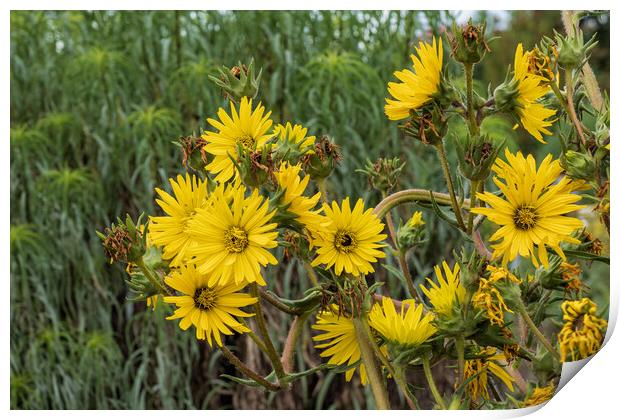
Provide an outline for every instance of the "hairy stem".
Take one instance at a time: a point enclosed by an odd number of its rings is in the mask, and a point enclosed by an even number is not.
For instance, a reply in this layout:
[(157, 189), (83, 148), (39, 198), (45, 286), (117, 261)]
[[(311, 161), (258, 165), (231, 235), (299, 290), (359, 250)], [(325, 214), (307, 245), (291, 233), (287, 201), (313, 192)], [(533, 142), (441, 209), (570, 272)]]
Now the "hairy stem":
[(261, 297), (273, 306), (281, 311), (291, 315), (300, 315), (302, 311), (292, 308), (287, 305), (283, 303), (271, 292), (260, 289), (259, 292)]
[(574, 89), (572, 71), (570, 70), (565, 71), (566, 79), (567, 101), (569, 116), (577, 131), (582, 144), (585, 148), (586, 141), (581, 124), (578, 118), (575, 110), (573, 101)]
[(521, 316), (530, 329), (534, 334), (542, 345), (559, 361), (561, 359), (560, 355), (547, 339), (536, 326), (531, 318), (527, 312), (525, 306), (521, 303), (518, 308), (518, 310)]
[[(476, 202), (477, 198), (476, 195), (478, 191), (478, 188), (480, 181), (471, 180), (470, 189), (471, 189), (470, 194), (470, 208), (474, 208), (476, 206)], [(474, 222), (474, 213), (470, 210), (468, 215), (467, 232), (470, 236), (473, 232)]]
[(464, 374), (465, 370), (464, 368), (465, 364), (464, 351), (464, 338), (462, 333), (455, 338), (455, 345), (457, 353), (457, 378), (456, 383), (457, 389), (464, 381)]
[(296, 344), (302, 332), (305, 321), (311, 313), (308, 312), (294, 318), (291, 325), (285, 344), (281, 359), (283, 367), (285, 372), (289, 372), (293, 371), (293, 360)]
[(277, 391), (281, 388), (278, 384), (274, 384), (268, 381), (261, 376), (250, 368), (238, 358), (225, 346), (221, 346), (220, 349), (221, 353), (229, 360), (229, 362), (235, 366), (235, 368), (241, 372), (249, 378), (252, 379), (267, 389), (271, 391)]
[(254, 305), (255, 313), (256, 311), (255, 317), (257, 324), (265, 345), (266, 354), (270, 361), (279, 380), (285, 377), (285, 373), (282, 364), (271, 339), (265, 322), (258, 290), (256, 283), (252, 283), (250, 286), (250, 290), (252, 295), (259, 298)]
[(469, 130), (472, 135), (479, 135), (479, 129), (478, 125), (474, 111), (473, 96), (473, 70), (474, 64), (470, 63), (464, 65), (465, 71), (466, 81), (467, 103), (467, 115)]
[(446, 410), (447, 407), (436, 386), (432, 373), (429, 360), (428, 355), (424, 355), (422, 358), (423, 367), (425, 376), (429, 385), (430, 390), (437, 403), (441, 409)]
[(443, 145), (443, 141), (436, 142), (437, 153), (443, 170), (448, 189), (452, 207), (458, 224), (463, 231), (466, 231), (461, 212), (455, 192), (450, 169), (449, 165)]
[[(381, 219), (393, 208), (399, 205), (409, 203), (420, 201), (430, 203), (432, 202), (432, 198), (434, 198), (435, 202), (442, 205), (451, 205), (451, 199), (449, 195), (444, 193), (434, 192), (429, 190), (417, 189), (407, 189), (391, 194), (384, 199), (374, 208), (373, 212)], [(470, 209), (469, 201), (467, 198), (463, 203), (463, 209)]]
[(165, 296), (170, 295), (170, 292), (145, 264), (143, 259), (141, 256), (135, 263), (137, 267), (138, 267), (153, 286), (157, 289), (159, 293)]
[(389, 401), (385, 384), (377, 363), (371, 344), (372, 337), (367, 332), (368, 330), (366, 314), (363, 314), (359, 317), (353, 317), (353, 323), (355, 328), (358, 344), (360, 348), (361, 357), (366, 369), (367, 376), (375, 401), (377, 409), (384, 410), (390, 409)]

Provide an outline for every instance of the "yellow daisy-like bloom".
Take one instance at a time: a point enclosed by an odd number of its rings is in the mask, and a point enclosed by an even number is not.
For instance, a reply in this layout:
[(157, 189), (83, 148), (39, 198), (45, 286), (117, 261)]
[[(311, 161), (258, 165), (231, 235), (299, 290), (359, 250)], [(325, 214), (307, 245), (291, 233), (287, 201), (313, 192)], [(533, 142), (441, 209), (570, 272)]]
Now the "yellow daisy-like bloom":
[[(315, 348), (320, 349), (325, 349), (320, 354), (321, 357), (330, 357), (327, 363), (335, 365), (355, 365), (361, 358), (361, 354), (354, 325), (352, 319), (345, 316), (337, 314), (338, 309), (334, 304), (330, 308), (322, 311), (317, 315), (316, 322), (312, 327), (312, 329), (325, 332), (313, 337), (313, 341), (320, 341), (331, 340), (324, 343), (318, 344), (315, 343)], [(359, 366), (361, 382), (364, 386), (367, 381), (366, 370), (365, 366), (362, 362)], [(354, 373), (356, 368), (353, 367), (345, 372), (346, 381), (350, 381)]]
[(428, 289), (423, 285), (419, 285), (422, 291), (429, 300), (435, 311), (438, 315), (450, 315), (456, 304), (460, 304), (464, 301), (466, 292), (464, 287), (460, 282), (459, 276), (460, 266), (456, 262), (452, 271), (445, 261), (442, 264), (445, 275), (445, 279), (440, 266), (435, 266), (434, 269), (437, 280), (435, 284), (430, 278), (426, 278), (432, 288)]
[(558, 340), (560, 344), (561, 361), (564, 362), (569, 358), (573, 361), (582, 359), (590, 356), (596, 353), (601, 347), (607, 325), (606, 321), (596, 316), (597, 306), (594, 302), (587, 298), (576, 301), (566, 301), (562, 303), (562, 307), (564, 325), (558, 336)]
[(544, 387), (535, 387), (529, 397), (523, 402), (522, 407), (526, 407), (539, 405), (544, 403), (548, 401), (555, 395), (556, 386), (552, 383)]
[(179, 326), (182, 330), (186, 330), (193, 325), (196, 330), (196, 338), (202, 340), (206, 339), (212, 347), (214, 339), (218, 346), (222, 345), (221, 334), (232, 335), (236, 332), (241, 334), (250, 330), (233, 317), (249, 317), (254, 315), (243, 312), (240, 308), (255, 303), (258, 299), (247, 294), (238, 292), (245, 286), (232, 284), (223, 285), (219, 284), (212, 285), (208, 276), (202, 274), (192, 265), (182, 266), (177, 270), (172, 271), (165, 280), (166, 284), (181, 294), (177, 296), (164, 296), (164, 302), (177, 304), (178, 309), (166, 319), (181, 319)]
[(212, 119), (208, 119), (209, 124), (218, 130), (217, 132), (207, 131), (201, 137), (208, 142), (204, 147), (205, 151), (214, 156), (213, 161), (206, 166), (207, 170), (216, 175), (215, 180), (222, 183), (231, 179), (236, 174), (236, 169), (232, 159), (236, 160), (238, 156), (237, 149), (238, 145), (247, 150), (260, 150), (273, 135), (268, 132), (273, 122), (269, 118), (271, 112), (265, 113), (265, 108), (260, 104), (252, 111), (252, 100), (244, 96), (240, 103), (238, 112), (233, 102), (230, 103), (230, 117), (222, 107), (218, 111), (219, 121)]
[(474, 307), (485, 311), (491, 324), (497, 325), (501, 327), (505, 326), (504, 317), (504, 312), (514, 313), (506, 305), (501, 293), (497, 287), (497, 283), (504, 280), (511, 281), (520, 285), (520, 280), (506, 269), (502, 267), (495, 267), (490, 265), (486, 267), (488, 273), (487, 278), (480, 278), (479, 287), (472, 297), (472, 303)]
[(388, 341), (404, 346), (411, 347), (415, 347), (427, 341), (437, 330), (432, 324), (434, 317), (432, 313), (423, 314), (423, 305), (416, 305), (414, 300), (410, 299), (402, 301), (400, 311), (397, 312), (392, 299), (384, 296), (382, 300), (381, 304), (375, 304), (369, 314), (369, 325)]
[(480, 397), (486, 400), (489, 400), (488, 383), (488, 373), (493, 375), (503, 382), (510, 391), (514, 391), (513, 383), (515, 380), (503, 367), (506, 360), (505, 355), (501, 353), (496, 354), (496, 350), (490, 347), (478, 353), (479, 358), (465, 361), (465, 381), (477, 374), (477, 376), (466, 385), (466, 389), (472, 401), (476, 401)]
[(548, 80), (531, 71), (531, 52), (524, 52), (521, 42), (517, 47), (515, 54), (514, 67), (514, 78), (518, 82), (517, 86), (518, 92), (517, 100), (518, 106), (517, 110), (522, 126), (537, 140), (545, 144), (542, 134), (548, 135), (552, 134), (547, 128), (556, 120), (549, 120), (547, 119), (555, 115), (556, 111), (551, 109), (546, 108), (538, 101), (549, 92)]
[(154, 245), (163, 247), (163, 258), (171, 261), (171, 266), (179, 266), (188, 258), (187, 251), (193, 241), (188, 230), (188, 223), (195, 215), (197, 210), (208, 206), (208, 195), (206, 183), (192, 175), (186, 174), (185, 177), (178, 175), (176, 181), (171, 178), (170, 182), (174, 196), (158, 188), (156, 190), (160, 197), (156, 202), (166, 214), (166, 216), (150, 217), (149, 238)]
[(422, 212), (418, 211), (415, 211), (410, 220), (406, 223), (409, 227), (414, 228), (425, 225), (425, 220), (424, 222)]
[(413, 72), (408, 69), (397, 71), (393, 75), (401, 81), (388, 83), (388, 92), (394, 99), (386, 98), (385, 112), (390, 120), (401, 120), (409, 117), (411, 112), (421, 107), (431, 101), (433, 95), (438, 91), (441, 79), (441, 74), (443, 62), (443, 49), (441, 37), (438, 46), (434, 37), (432, 45), (421, 41), (416, 49), (417, 58), (413, 53), (410, 57), (413, 64)]
[(306, 227), (317, 229), (329, 224), (328, 220), (320, 214), (320, 210), (313, 210), (317, 204), (321, 196), (320, 191), (310, 198), (303, 195), (311, 177), (307, 174), (302, 180), (299, 174), (301, 170), (301, 164), (293, 165), (283, 162), (275, 176), (280, 187), (283, 191), (282, 203), (287, 206), (286, 211), (295, 215), (299, 223)]
[(288, 141), (297, 144), (303, 152), (305, 149), (305, 154), (310, 154), (314, 153), (314, 145), (316, 138), (315, 136), (307, 136), (308, 129), (298, 124), (292, 125), (289, 121), (285, 125), (279, 124), (274, 127), (274, 135), (277, 136), (280, 141)]
[(519, 151), (515, 156), (506, 149), (506, 162), (498, 158), (492, 168), (497, 175), (493, 180), (505, 197), (503, 199), (490, 192), (478, 193), (477, 197), (491, 206), (474, 208), (472, 212), (485, 215), (490, 221), (501, 226), (489, 239), (500, 242), (492, 245), (494, 249), (493, 258), (502, 257), (503, 266), (520, 255), (531, 259), (535, 266), (539, 265), (535, 252), (537, 248), (539, 258), (546, 268), (548, 264), (548, 256), (546, 247), (550, 247), (565, 260), (565, 256), (560, 246), (561, 241), (576, 244), (581, 242), (569, 235), (583, 226), (582, 220), (565, 215), (585, 206), (573, 204), (580, 200), (580, 196), (572, 193), (577, 185), (567, 177), (559, 178), (562, 172), (559, 161), (548, 155), (537, 170), (534, 158), (529, 154), (526, 159)]
[(313, 246), (317, 247), (317, 256), (312, 262), (312, 267), (321, 264), (326, 264), (327, 269), (334, 266), (336, 275), (340, 275), (344, 271), (355, 276), (375, 271), (372, 265), (379, 258), (385, 257), (385, 252), (378, 250), (386, 245), (381, 243), (388, 235), (382, 234), (384, 226), (370, 208), (364, 211), (364, 202), (359, 198), (352, 212), (349, 203), (349, 197), (342, 202), (342, 210), (334, 200), (331, 207), (326, 204), (322, 205), (326, 216), (332, 223), (323, 229), (313, 242)]
[(232, 200), (227, 200), (222, 186), (214, 191), (210, 208), (199, 210), (194, 218), (189, 224), (189, 229), (196, 241), (190, 250), (200, 273), (209, 274), (210, 287), (217, 283), (226, 284), (230, 283), (241, 284), (256, 282), (261, 285), (266, 285), (260, 269), (268, 264), (276, 265), (278, 260), (267, 250), (277, 247), (276, 239), (278, 235), (276, 223), (268, 223), (276, 211), (268, 212), (269, 201), (262, 198), (255, 189), (249, 197), (244, 197), (246, 187), (240, 186), (234, 192)]

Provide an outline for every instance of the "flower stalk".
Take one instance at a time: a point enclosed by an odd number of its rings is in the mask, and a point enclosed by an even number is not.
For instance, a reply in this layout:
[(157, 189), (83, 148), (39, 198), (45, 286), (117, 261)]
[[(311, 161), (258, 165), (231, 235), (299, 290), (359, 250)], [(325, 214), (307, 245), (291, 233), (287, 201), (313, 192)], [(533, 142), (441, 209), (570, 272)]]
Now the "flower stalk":
[(430, 363), (428, 355), (424, 355), (421, 357), (425, 376), (429, 385), (430, 390), (435, 400), (441, 409), (446, 410), (447, 407), (436, 386), (432, 373), (430, 366)]
[(435, 145), (447, 185), (449, 193), (451, 203), (453, 210), (455, 214), (456, 220), (460, 228), (464, 231), (466, 231), (461, 212), (455, 192), (450, 169), (449, 165), (443, 145), (443, 141), (439, 141)]
[(537, 327), (529, 315), (523, 303), (520, 303), (517, 309), (522, 318), (537, 338), (542, 345), (551, 353), (556, 360), (560, 361), (561, 358), (559, 353), (557, 351), (542, 333)]

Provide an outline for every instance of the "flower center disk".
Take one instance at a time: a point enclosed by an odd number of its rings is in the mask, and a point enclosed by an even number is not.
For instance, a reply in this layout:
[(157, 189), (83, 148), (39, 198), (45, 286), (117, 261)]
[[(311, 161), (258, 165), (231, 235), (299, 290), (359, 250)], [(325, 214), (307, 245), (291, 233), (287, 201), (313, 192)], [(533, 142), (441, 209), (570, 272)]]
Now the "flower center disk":
[(334, 242), (334, 246), (338, 251), (345, 252), (349, 252), (357, 248), (358, 242), (353, 233), (349, 231), (345, 230), (339, 230), (335, 235)]
[(233, 226), (226, 231), (224, 235), (225, 247), (229, 252), (240, 253), (244, 251), (247, 247), (249, 243), (248, 236), (246, 232), (243, 229)]
[(533, 207), (529, 206), (522, 206), (517, 208), (513, 216), (513, 220), (517, 228), (524, 230), (529, 230), (535, 227), (538, 217)]
[(203, 288), (196, 289), (194, 296), (194, 301), (196, 306), (200, 309), (204, 310), (208, 310), (212, 309), (215, 305), (217, 297), (214, 290), (207, 287)]
[(247, 135), (242, 135), (244, 136), (241, 136), (236, 139), (236, 143), (241, 145), (246, 149), (252, 149), (254, 146), (255, 142), (253, 138), (251, 136)]

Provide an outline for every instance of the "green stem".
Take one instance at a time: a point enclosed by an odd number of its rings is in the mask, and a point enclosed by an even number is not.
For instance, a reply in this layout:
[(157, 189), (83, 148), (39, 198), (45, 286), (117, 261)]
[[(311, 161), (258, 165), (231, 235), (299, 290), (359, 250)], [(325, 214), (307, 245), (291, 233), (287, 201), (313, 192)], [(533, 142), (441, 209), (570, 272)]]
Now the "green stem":
[(319, 286), (320, 283), (317, 275), (314, 269), (308, 262), (304, 262), (304, 264), (303, 265), (309, 278), (313, 285), (314, 287)]
[(353, 322), (355, 329), (362, 360), (365, 366), (367, 376), (375, 401), (377, 409), (384, 410), (390, 409), (389, 401), (384, 381), (377, 364), (371, 344), (372, 337), (367, 333), (368, 329), (366, 314), (363, 314), (359, 317), (353, 317)]
[(463, 231), (467, 231), (463, 221), (461, 212), (455, 192), (449, 165), (443, 145), (443, 141), (440, 141), (435, 144), (437, 151), (438, 155), (444, 174), (448, 189), (452, 207), (458, 224)]
[[(471, 189), (470, 194), (470, 208), (474, 208), (476, 205), (477, 196), (476, 198), (478, 187), (480, 181), (471, 180), (470, 189)], [(473, 233), (474, 219), (474, 213), (470, 211), (468, 215), (467, 231), (470, 236)]]
[(278, 384), (274, 384), (268, 381), (261, 376), (250, 368), (238, 358), (225, 346), (221, 346), (220, 349), (221, 353), (241, 372), (249, 378), (252, 379), (267, 389), (271, 391), (277, 391), (281, 388)]
[(464, 374), (465, 370), (464, 368), (465, 364), (464, 351), (464, 338), (462, 333), (455, 338), (455, 345), (457, 353), (457, 382), (456, 380), (457, 389), (464, 381)]
[(261, 304), (261, 300), (259, 296), (258, 287), (256, 283), (252, 283), (250, 286), (250, 290), (252, 295), (258, 298), (257, 302), (253, 305), (256, 312), (255, 318), (265, 346), (266, 354), (270, 361), (279, 380), (279, 381), (286, 376), (280, 359), (270, 337), (265, 321)]
[(437, 403), (441, 409), (446, 410), (447, 407), (436, 386), (434, 380), (430, 366), (428, 355), (424, 355), (422, 358), (423, 367), (426, 378), (430, 388), (430, 390)]
[(467, 104), (467, 116), (468, 120), (469, 130), (472, 135), (479, 135), (479, 129), (474, 112), (473, 95), (473, 71), (474, 63), (464, 64), (466, 80)]
[(398, 256), (399, 262), (405, 278), (410, 296), (419, 302), (420, 298), (415, 288), (413, 279), (410, 272), (408, 264), (406, 258), (406, 251), (398, 250)]
[[(448, 194), (419, 189), (407, 189), (391, 194), (384, 199), (374, 208), (373, 212), (381, 219), (393, 208), (399, 205), (419, 201), (431, 203), (434, 197), (435, 202), (442, 205), (446, 205), (450, 206), (452, 202), (451, 198)], [(470, 202), (467, 198), (463, 203), (463, 209), (470, 209)]]
[(138, 267), (153, 286), (164, 296), (170, 295), (169, 291), (163, 286), (160, 280), (156, 278), (149, 268), (146, 266), (142, 257), (140, 257), (135, 263), (137, 267)]
[(321, 194), (321, 199), (323, 203), (328, 204), (329, 204), (328, 199), (327, 191), (325, 183), (325, 178), (320, 178), (316, 180), (317, 184), (318, 187)]
[(518, 310), (523, 319), (542, 345), (559, 361), (561, 359), (560, 355), (546, 338), (537, 327), (527, 312), (525, 306), (521, 303), (519, 306)]
[(301, 315), (302, 311), (291, 307), (278, 300), (278, 299), (272, 292), (261, 289), (259, 291), (261, 297), (273, 306), (281, 311), (291, 315)]
[(586, 145), (586, 141), (580, 121), (578, 120), (574, 106), (573, 99), (574, 90), (573, 81), (572, 71), (567, 69), (565, 73), (566, 77), (567, 100), (569, 115), (571, 120), (577, 131), (582, 144), (584, 146)]

